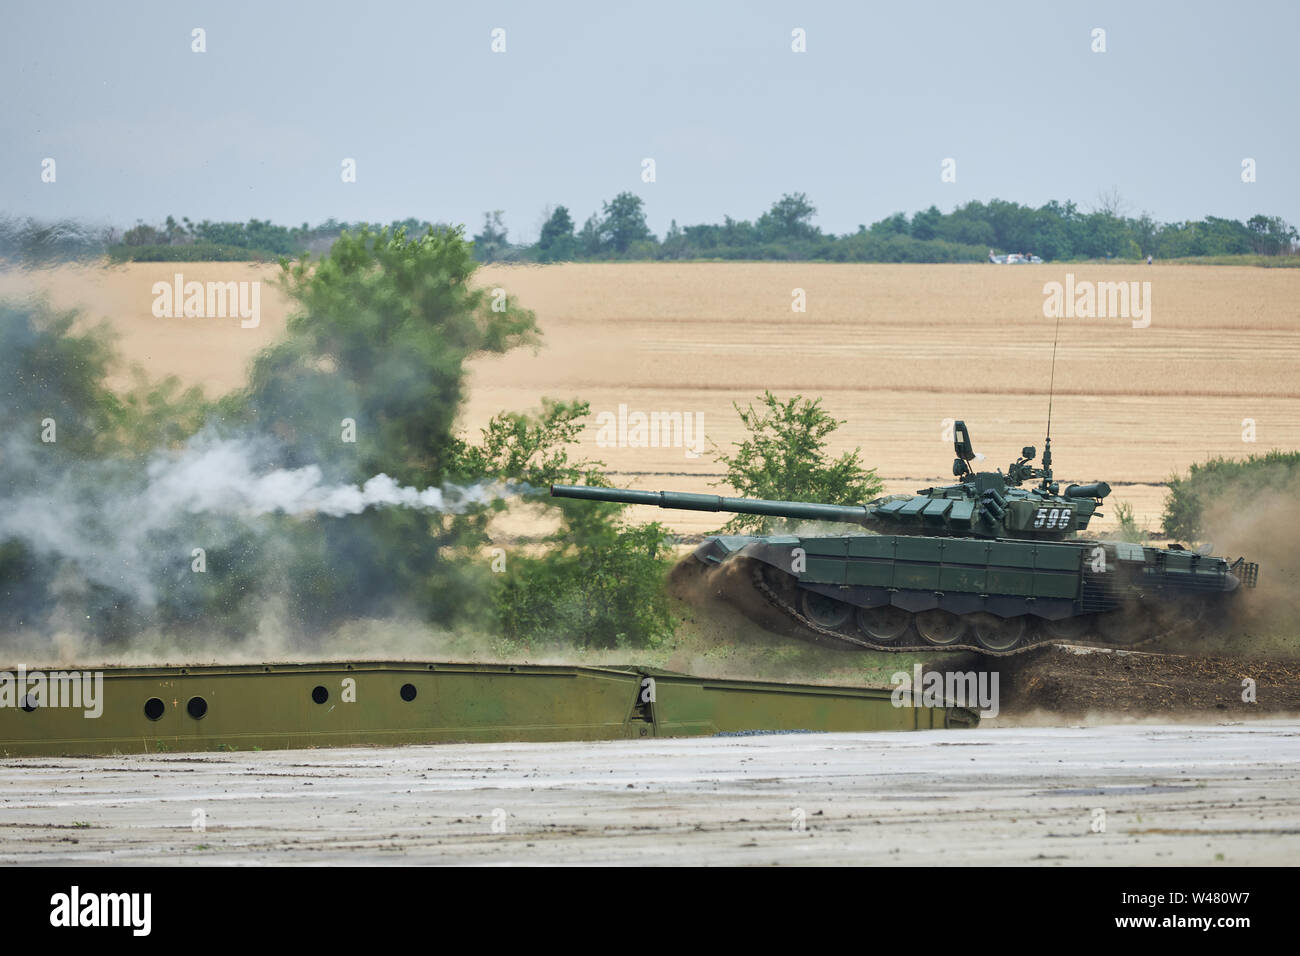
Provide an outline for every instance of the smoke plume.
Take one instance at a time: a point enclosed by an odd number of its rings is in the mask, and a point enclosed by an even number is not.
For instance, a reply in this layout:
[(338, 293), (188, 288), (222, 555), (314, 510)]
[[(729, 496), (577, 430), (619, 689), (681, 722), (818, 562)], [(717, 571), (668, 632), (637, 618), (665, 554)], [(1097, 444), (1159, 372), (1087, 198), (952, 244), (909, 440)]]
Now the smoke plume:
[(488, 481), (466, 487), (416, 488), (402, 485), (383, 473), (360, 484), (326, 483), (319, 465), (290, 469), (270, 467), (278, 452), (273, 441), (254, 438), (225, 438), (202, 432), (177, 452), (157, 452), (142, 470), (117, 461), (82, 461), (74, 467), (56, 466), (23, 442), (9, 441), (0, 463), (10, 480), (0, 494), (0, 541), (19, 540), (38, 556), (59, 565), (65, 584), (73, 570), (89, 582), (121, 592), (145, 608), (156, 604), (165, 565), (188, 567), (193, 546), (216, 549), (241, 535), (268, 538), (275, 530), (265, 516), (354, 516), (371, 509), (399, 508), (452, 515), (531, 491), (527, 486)]

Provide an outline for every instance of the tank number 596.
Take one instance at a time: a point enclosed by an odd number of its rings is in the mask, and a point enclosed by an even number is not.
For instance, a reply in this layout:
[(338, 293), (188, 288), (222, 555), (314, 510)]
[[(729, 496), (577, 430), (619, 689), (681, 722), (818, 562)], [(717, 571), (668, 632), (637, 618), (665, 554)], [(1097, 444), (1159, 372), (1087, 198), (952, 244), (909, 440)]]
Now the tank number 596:
[(1068, 527), (1072, 513), (1070, 508), (1057, 508), (1039, 507), (1036, 512), (1033, 525), (1034, 529), (1057, 530), (1062, 530)]

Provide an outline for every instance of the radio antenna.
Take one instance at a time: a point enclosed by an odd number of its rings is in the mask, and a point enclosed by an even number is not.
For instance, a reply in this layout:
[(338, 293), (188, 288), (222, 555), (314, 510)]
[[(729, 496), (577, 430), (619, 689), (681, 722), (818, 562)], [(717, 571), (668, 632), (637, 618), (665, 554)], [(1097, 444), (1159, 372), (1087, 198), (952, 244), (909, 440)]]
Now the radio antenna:
[(1058, 310), (1052, 353), (1049, 389), (1049, 403), (1047, 419), (1047, 430), (1044, 453), (1042, 461), (1043, 467), (1042, 489), (1047, 490), (1052, 477), (1051, 470), (1051, 458), (1050, 437), (1052, 405), (1054, 394), (1054, 381), (1055, 363), (1059, 338), (1059, 332), (1061, 315)]

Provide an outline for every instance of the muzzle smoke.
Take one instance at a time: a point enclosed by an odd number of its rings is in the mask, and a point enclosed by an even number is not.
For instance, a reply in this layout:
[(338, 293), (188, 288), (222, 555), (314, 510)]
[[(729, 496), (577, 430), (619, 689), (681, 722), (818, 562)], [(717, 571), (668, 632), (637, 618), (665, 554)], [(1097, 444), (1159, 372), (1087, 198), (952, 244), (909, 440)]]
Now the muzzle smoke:
[(124, 591), (144, 606), (155, 604), (160, 554), (188, 565), (191, 547), (215, 548), (238, 532), (272, 530), (258, 519), (271, 514), (347, 516), (378, 508), (402, 508), (446, 514), (461, 514), (475, 507), (530, 492), (528, 485), (494, 482), (420, 489), (401, 485), (384, 473), (359, 484), (327, 483), (318, 465), (289, 469), (268, 467), (276, 448), (265, 440), (220, 438), (201, 433), (177, 453), (157, 453), (143, 470), (131, 470), (118, 463), (89, 462), (56, 472), (43, 465), (38, 454), (13, 441), (4, 452), (4, 470), (17, 478), (0, 495), (0, 540), (18, 539), (38, 555), (75, 567), (88, 581)]

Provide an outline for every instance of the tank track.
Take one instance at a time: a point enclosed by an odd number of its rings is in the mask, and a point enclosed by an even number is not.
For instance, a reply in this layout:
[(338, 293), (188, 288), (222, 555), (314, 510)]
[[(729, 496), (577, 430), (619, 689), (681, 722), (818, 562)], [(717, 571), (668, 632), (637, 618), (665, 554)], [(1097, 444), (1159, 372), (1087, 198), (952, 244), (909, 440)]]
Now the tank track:
[(1110, 650), (1132, 650), (1186, 630), (1192, 623), (1185, 621), (1132, 642), (1121, 644), (1082, 639), (1058, 639), (1039, 632), (1015, 647), (1005, 650), (992, 650), (976, 643), (932, 644), (923, 640), (918, 643), (893, 642), (888, 644), (871, 641), (860, 634), (831, 629), (815, 623), (794, 607), (770, 586), (763, 573), (764, 565), (757, 561), (751, 561), (751, 579), (756, 589), (773, 605), (804, 628), (843, 647), (866, 650), (899, 653), (965, 651), (991, 657), (1012, 657), (1049, 645), (1096, 648)]

